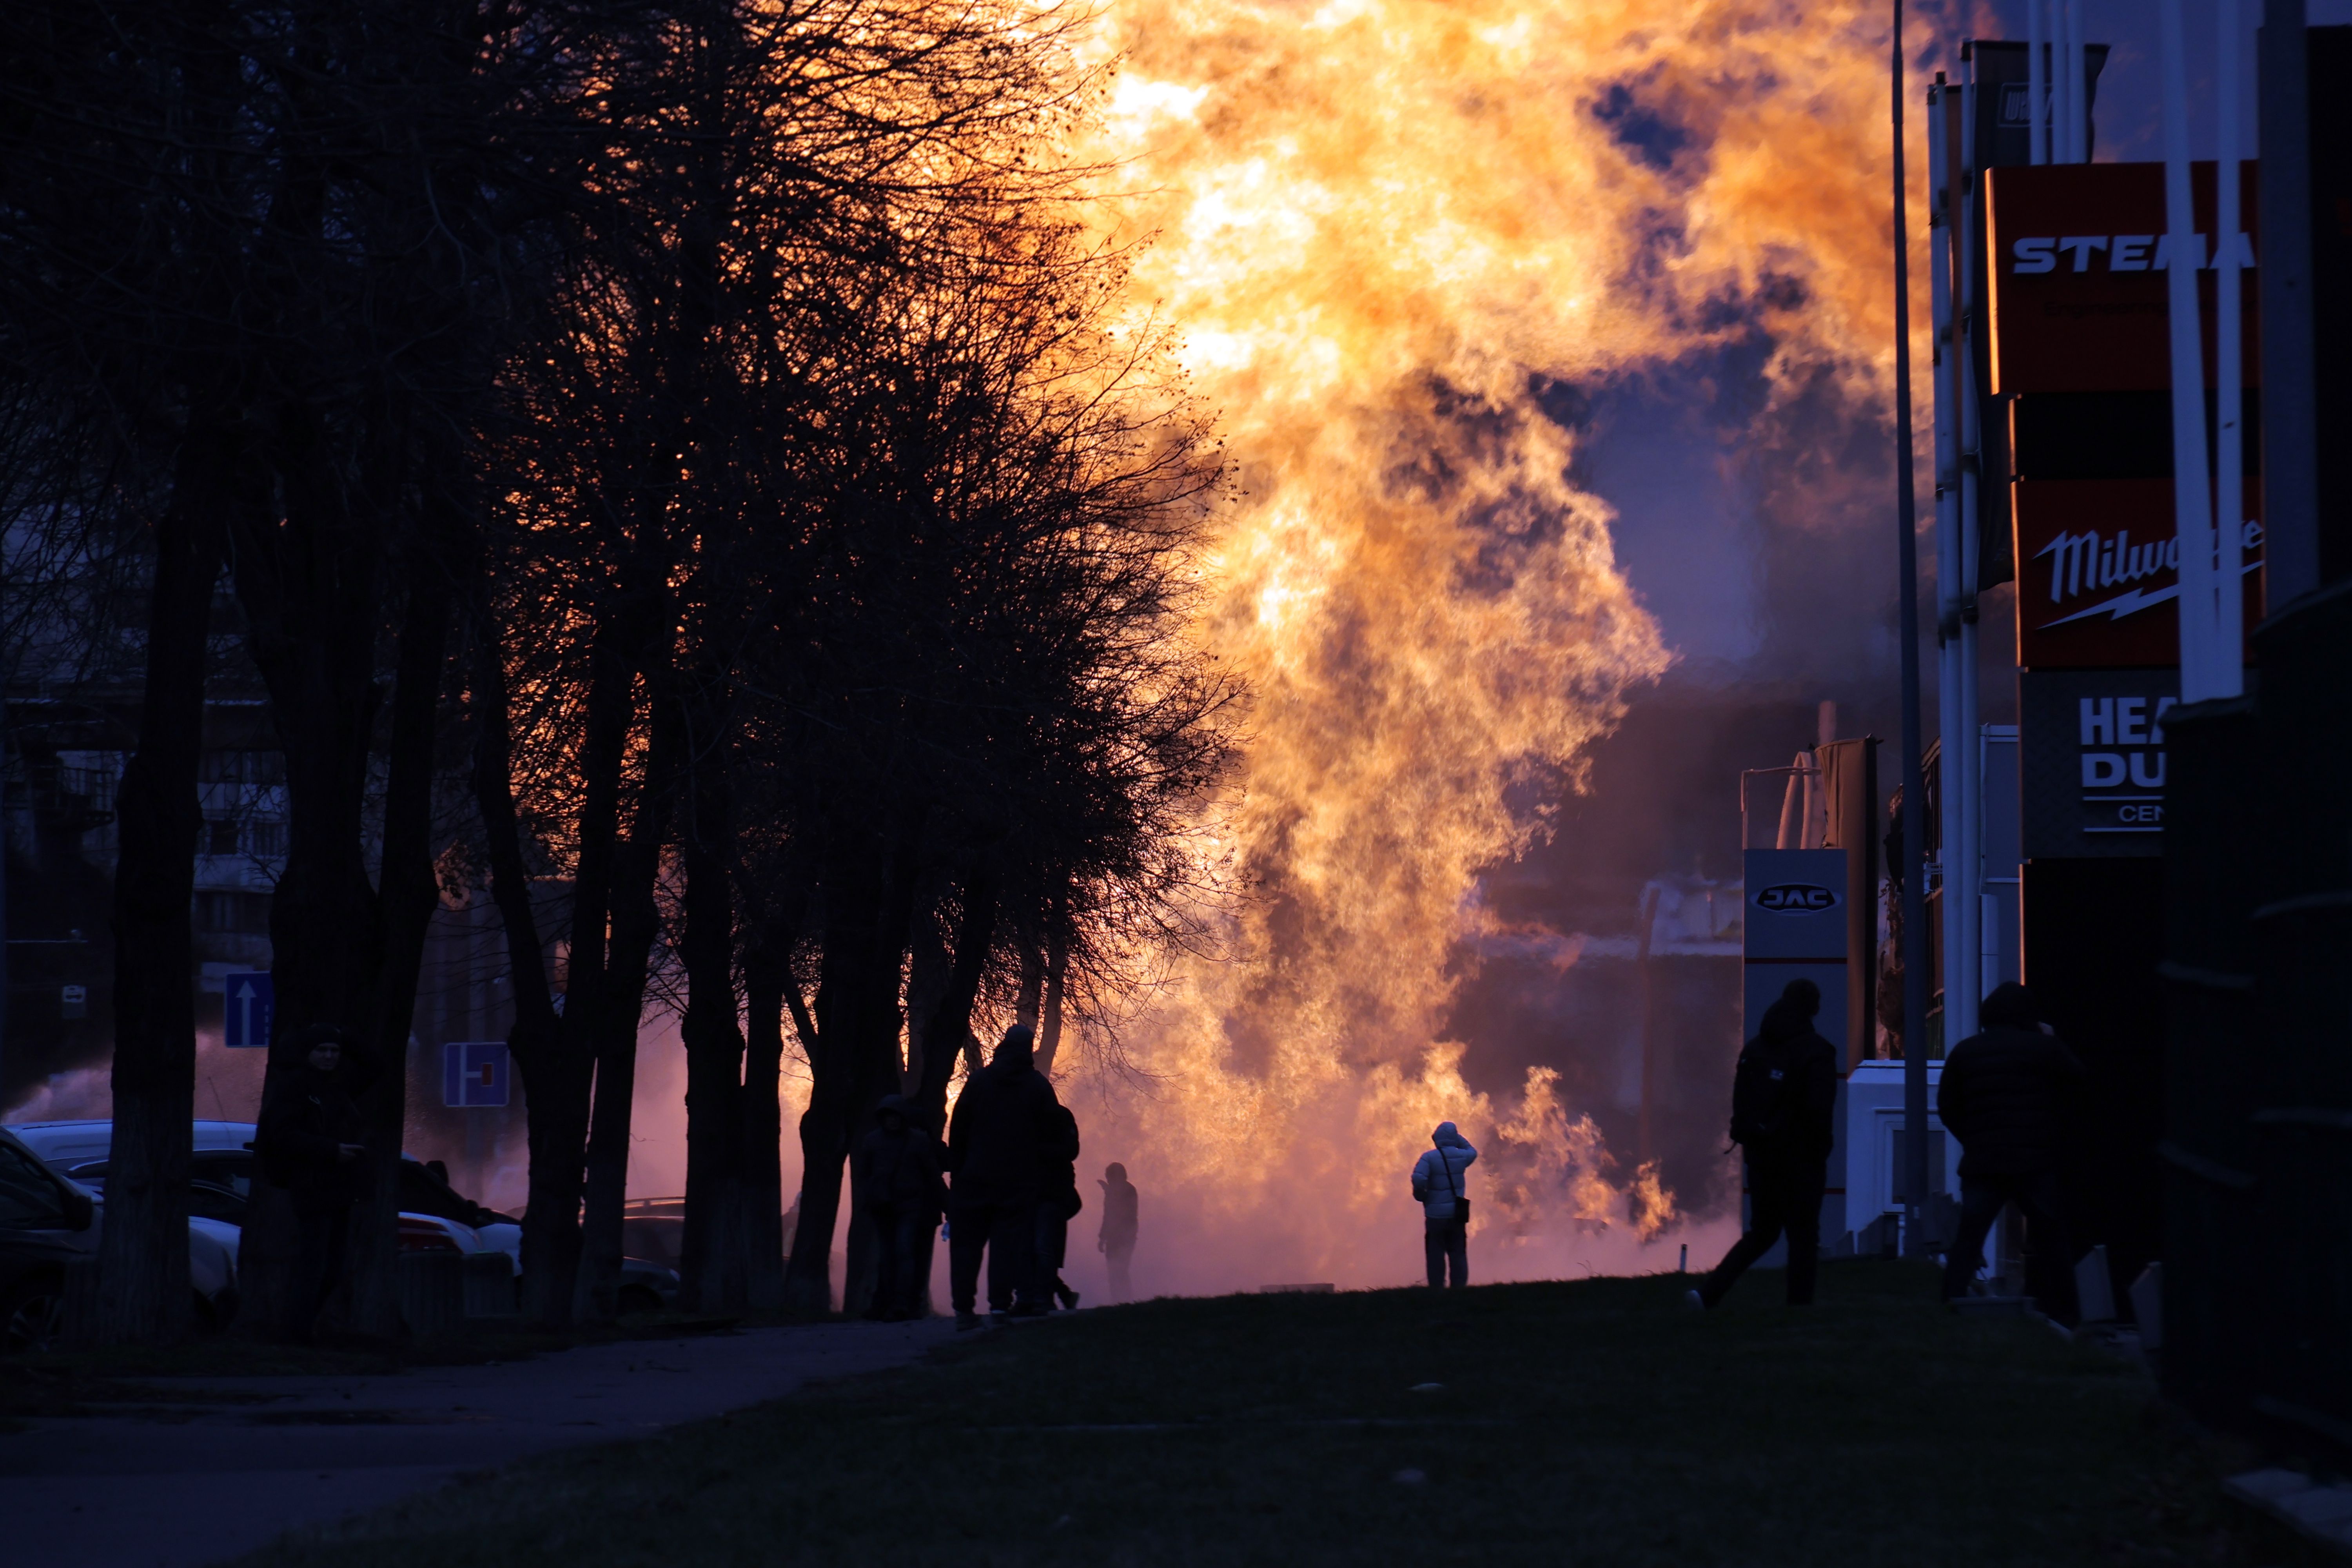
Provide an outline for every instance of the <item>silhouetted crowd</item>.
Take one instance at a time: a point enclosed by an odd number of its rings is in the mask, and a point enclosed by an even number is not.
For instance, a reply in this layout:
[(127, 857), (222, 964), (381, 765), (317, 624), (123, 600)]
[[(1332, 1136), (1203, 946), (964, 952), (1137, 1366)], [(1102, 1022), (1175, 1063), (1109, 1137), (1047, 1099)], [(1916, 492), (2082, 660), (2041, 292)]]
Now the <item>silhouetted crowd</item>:
[[(919, 1316), (925, 1305), (930, 1226), (945, 1213), (952, 1301), (959, 1330), (977, 1329), (981, 1272), (986, 1259), (988, 1310), (993, 1319), (1036, 1317), (1078, 1306), (1079, 1295), (1062, 1278), (1070, 1223), (1084, 1208), (1076, 1173), (1081, 1142), (1076, 1119), (1033, 1062), (1033, 1029), (1018, 1023), (1006, 1032), (987, 1066), (971, 1075), (955, 1106), (943, 1148), (898, 1095), (885, 1097), (856, 1148), (853, 1186), (875, 1227), (879, 1262), (871, 1316), (895, 1321)], [(1105, 1209), (1097, 1245), (1108, 1257), (1113, 1298), (1126, 1299), (1138, 1225), (1138, 1196), (1121, 1164), (1112, 1163), (1102, 1181)]]

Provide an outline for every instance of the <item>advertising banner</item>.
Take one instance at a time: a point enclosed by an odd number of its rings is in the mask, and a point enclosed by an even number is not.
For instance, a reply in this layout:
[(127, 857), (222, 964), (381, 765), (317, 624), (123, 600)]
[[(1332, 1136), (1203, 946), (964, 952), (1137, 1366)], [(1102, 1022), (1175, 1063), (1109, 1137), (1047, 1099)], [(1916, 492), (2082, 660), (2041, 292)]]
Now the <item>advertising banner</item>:
[(2163, 717), (2178, 701), (2178, 670), (2034, 671), (2021, 676), (2022, 749), (2022, 842), (2025, 859), (2156, 857), (2162, 855), (2163, 791), (2168, 776)]
[[(2171, 247), (2167, 236), (2162, 163), (2148, 163), (2000, 167), (1988, 172), (1992, 393), (2004, 395), (2046, 393), (2161, 391), (2170, 388), (2168, 278)], [(2192, 165), (2193, 202), (2197, 216), (2206, 363), (2212, 363), (2215, 165), (2210, 161)], [(2242, 165), (2241, 232), (2232, 240), (2242, 268), (2257, 267), (2259, 233), (2255, 221), (2256, 164)], [(2246, 386), (2259, 386), (2257, 288), (2250, 276), (2242, 289)]]
[[(2179, 663), (2179, 560), (2172, 481), (2168, 479), (2022, 480), (2013, 487), (2018, 570), (2017, 661), (2028, 670), (2174, 666)], [(2247, 516), (2240, 525), (2245, 627), (2260, 622), (2262, 545), (2258, 482), (2247, 482)]]
[(1848, 1037), (1848, 898), (1847, 851), (1841, 849), (1748, 849), (1745, 856), (1745, 879), (1743, 1021), (1746, 1038), (1758, 1033), (1763, 1012), (1792, 979), (1810, 978), (1822, 989), (1822, 1008), (1815, 1026), (1823, 1037), (1837, 1043)]

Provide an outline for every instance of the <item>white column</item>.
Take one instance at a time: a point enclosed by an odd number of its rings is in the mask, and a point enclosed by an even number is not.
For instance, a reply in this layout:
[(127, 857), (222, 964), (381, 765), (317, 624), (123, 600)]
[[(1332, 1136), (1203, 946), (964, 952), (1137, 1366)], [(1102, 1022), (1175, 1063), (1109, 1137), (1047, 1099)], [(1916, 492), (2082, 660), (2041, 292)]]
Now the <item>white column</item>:
[(2036, 166), (2052, 162), (2048, 121), (2046, 111), (2050, 83), (2045, 59), (2046, 37), (2043, 23), (2045, 5), (2054, 0), (2027, 0), (2029, 43), (2029, 96), (2030, 162)]
[(2053, 74), (2052, 149), (2052, 162), (2064, 163), (2075, 162), (2070, 134), (2074, 121), (2073, 98), (2077, 80), (2068, 69), (2069, 47), (2073, 31), (2071, 24), (2073, 6), (2069, 0), (2052, 0), (2052, 67)]
[(2067, 163), (2088, 162), (2088, 107), (2083, 32), (2083, 0), (2063, 0), (2065, 17), (2065, 44), (2063, 68), (2066, 91), (2067, 119), (2066, 128)]
[(2189, 170), (2181, 0), (2160, 0), (2168, 255), (2168, 278), (2176, 525), (2179, 559), (2179, 618), (2183, 701), (2197, 701), (2219, 695), (2213, 683), (2214, 576), (2209, 467), (2205, 442), (2200, 319), (2196, 277), (2205, 255), (2203, 240), (2195, 231)]
[(2239, 238), (2242, 229), (2240, 130), (2242, 37), (2238, 0), (2219, 0), (2219, 33), (2216, 62), (2219, 121), (2216, 225), (2218, 405), (2215, 607), (2211, 675), (2215, 697), (2235, 697), (2242, 693), (2243, 598), (2241, 548), (2243, 525), (2242, 327)]

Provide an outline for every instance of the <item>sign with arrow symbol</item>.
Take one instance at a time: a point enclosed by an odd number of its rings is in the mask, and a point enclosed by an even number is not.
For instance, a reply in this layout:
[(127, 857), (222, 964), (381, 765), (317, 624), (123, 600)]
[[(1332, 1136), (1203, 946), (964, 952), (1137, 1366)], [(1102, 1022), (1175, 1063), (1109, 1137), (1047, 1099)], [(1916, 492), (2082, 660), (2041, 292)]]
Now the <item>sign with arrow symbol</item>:
[(269, 1043), (274, 1017), (274, 981), (270, 972), (230, 972), (224, 974), (225, 1025), (224, 1044), (230, 1047), (253, 1048), (266, 1047)]

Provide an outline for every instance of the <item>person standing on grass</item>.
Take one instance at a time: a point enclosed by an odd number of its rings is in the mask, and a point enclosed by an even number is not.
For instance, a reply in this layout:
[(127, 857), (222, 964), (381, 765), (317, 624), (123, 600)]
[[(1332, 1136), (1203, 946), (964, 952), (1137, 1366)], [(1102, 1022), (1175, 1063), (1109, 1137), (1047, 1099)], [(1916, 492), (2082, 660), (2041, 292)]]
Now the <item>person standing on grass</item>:
[(1958, 1236), (1948, 1257), (1942, 1291), (1947, 1300), (1964, 1296), (1981, 1260), (1982, 1243), (2004, 1205), (2014, 1203), (2027, 1221), (2029, 1292), (2052, 1320), (2071, 1327), (2079, 1316), (2073, 1253), (2063, 1212), (2060, 1171), (2070, 1136), (2078, 1125), (2088, 1076), (2082, 1063), (2042, 1021), (2025, 986), (2008, 982), (1984, 998), (1979, 1016), (1983, 1029), (1955, 1046), (1942, 1069), (1937, 1109), (1945, 1128), (1961, 1145), (1962, 1205)]
[(295, 1041), (299, 1065), (268, 1072), (254, 1146), (265, 1180), (291, 1193), (297, 1226), (297, 1258), (293, 1281), (285, 1300), (292, 1316), (285, 1330), (298, 1342), (311, 1339), (319, 1318), (342, 1279), (353, 1205), (364, 1191), (369, 1168), (354, 1098), (373, 1076), (373, 1061), (357, 1050), (347, 1051), (344, 1032), (331, 1024), (306, 1028)]
[(1036, 1260), (1036, 1211), (1045, 1194), (1045, 1178), (1066, 1143), (1065, 1115), (1050, 1083), (1033, 1065), (1034, 1031), (1024, 1023), (1009, 1027), (987, 1067), (970, 1077), (955, 1106), (949, 1136), (950, 1283), (959, 1331), (980, 1327), (976, 1310), (982, 1257), (986, 1252), (990, 1311), (996, 1317), (1044, 1315), (1048, 1310)]
[(1060, 1121), (1058, 1146), (1047, 1152), (1043, 1194), (1036, 1211), (1035, 1248), (1042, 1300), (1050, 1307), (1057, 1300), (1065, 1310), (1075, 1310), (1080, 1297), (1059, 1275), (1066, 1261), (1069, 1223), (1084, 1208), (1076, 1173), (1076, 1162), (1080, 1149), (1078, 1127), (1073, 1113), (1065, 1106), (1056, 1106)]
[(867, 1316), (885, 1321), (904, 1321), (916, 1318), (925, 1282), (921, 1271), (930, 1226), (936, 1223), (947, 1198), (934, 1136), (908, 1117), (905, 1097), (891, 1093), (878, 1102), (874, 1123), (856, 1143), (853, 1185), (876, 1228), (877, 1281)]
[(1433, 1148), (1421, 1155), (1412, 1174), (1412, 1197), (1423, 1205), (1425, 1261), (1429, 1286), (1433, 1289), (1445, 1288), (1449, 1265), (1453, 1289), (1467, 1285), (1466, 1233), (1470, 1209), (1465, 1173), (1478, 1154), (1450, 1121), (1441, 1123), (1433, 1133)]
[(1139, 1229), (1139, 1191), (1129, 1180), (1124, 1163), (1109, 1163), (1099, 1184), (1103, 1190), (1103, 1211), (1097, 1245), (1107, 1259), (1110, 1299), (1117, 1303), (1132, 1299), (1130, 1266)]
[(1738, 1279), (1785, 1233), (1788, 1240), (1787, 1302), (1793, 1306), (1812, 1304), (1817, 1267), (1820, 1210), (1823, 1197), (1838, 1076), (1836, 1049), (1812, 1026), (1822, 1002), (1816, 984), (1801, 978), (1790, 981), (1765, 1014), (1758, 1036), (1744, 1046), (1736, 1070), (1730, 1138), (1744, 1149), (1751, 1212), (1748, 1228), (1720, 1263), (1685, 1300), (1695, 1308), (1711, 1309), (1728, 1292)]

